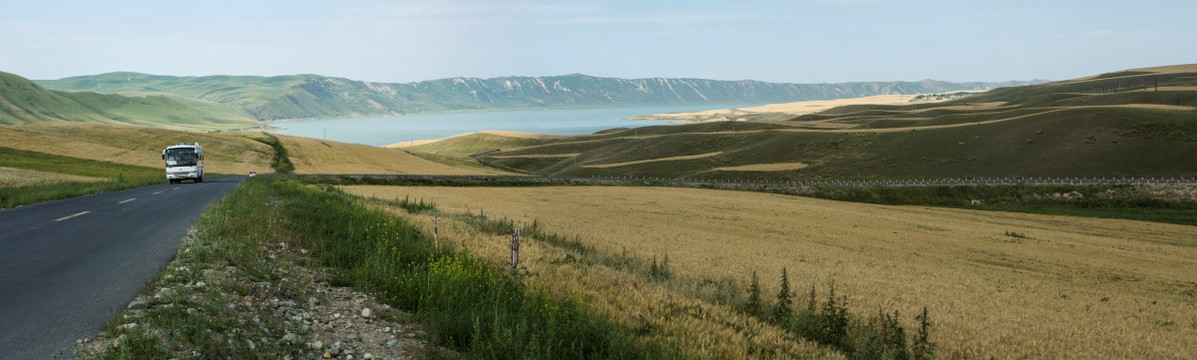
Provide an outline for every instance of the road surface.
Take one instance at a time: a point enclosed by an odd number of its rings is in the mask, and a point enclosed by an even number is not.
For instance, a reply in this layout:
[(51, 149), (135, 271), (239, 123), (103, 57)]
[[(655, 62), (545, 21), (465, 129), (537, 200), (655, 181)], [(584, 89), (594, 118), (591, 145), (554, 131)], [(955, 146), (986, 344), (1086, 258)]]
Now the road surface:
[(202, 212), (242, 181), (243, 177), (213, 178), (203, 183), (165, 184), (36, 204), (0, 211), (0, 359), (32, 359), (71, 358), (75, 340), (94, 335), (102, 330), (107, 320), (129, 303), (176, 253), (187, 231)]

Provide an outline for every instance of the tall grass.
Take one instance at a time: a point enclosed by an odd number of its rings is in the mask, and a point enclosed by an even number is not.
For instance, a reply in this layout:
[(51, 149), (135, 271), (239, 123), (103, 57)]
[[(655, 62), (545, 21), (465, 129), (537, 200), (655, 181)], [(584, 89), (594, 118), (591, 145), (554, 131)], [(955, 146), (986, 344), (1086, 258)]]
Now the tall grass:
[(255, 200), (260, 202), (279, 201), (277, 208), (292, 235), (288, 240), (292, 244), (312, 251), (318, 262), (335, 270), (337, 283), (374, 291), (382, 301), (412, 311), (438, 343), (466, 352), (470, 358), (512, 359), (603, 358), (654, 358), (666, 356), (660, 347), (636, 343), (625, 329), (598, 314), (594, 314), (576, 299), (549, 295), (548, 291), (527, 288), (513, 281), (502, 268), (467, 253), (435, 249), (431, 241), (416, 228), (381, 210), (364, 207), (356, 198), (328, 186), (309, 187), (284, 179), (260, 177), (247, 181), (243, 187), (257, 189), (266, 196)]

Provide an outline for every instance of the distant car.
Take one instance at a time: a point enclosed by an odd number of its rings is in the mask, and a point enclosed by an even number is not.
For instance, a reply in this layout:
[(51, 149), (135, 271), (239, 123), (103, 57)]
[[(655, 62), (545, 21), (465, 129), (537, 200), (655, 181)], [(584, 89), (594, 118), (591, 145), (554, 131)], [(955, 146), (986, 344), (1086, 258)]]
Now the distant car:
[(250, 171), (248, 176), (251, 177), (252, 177), (256, 176), (256, 172), (254, 171)]

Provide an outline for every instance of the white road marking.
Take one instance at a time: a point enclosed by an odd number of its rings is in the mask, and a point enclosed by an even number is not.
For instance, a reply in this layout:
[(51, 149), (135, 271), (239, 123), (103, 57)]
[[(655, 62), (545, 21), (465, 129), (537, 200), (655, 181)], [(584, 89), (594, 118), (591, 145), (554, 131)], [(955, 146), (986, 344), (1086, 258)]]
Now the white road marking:
[(82, 211), (82, 212), (56, 219), (55, 222), (58, 222), (70, 219), (76, 217), (84, 215), (90, 213), (90, 211)]
[(171, 190), (178, 190), (181, 188), (179, 187), (175, 187)]
[(152, 193), (152, 195), (156, 195), (161, 194), (165, 191), (159, 191)]
[(134, 201), (137, 199), (135, 198), (132, 198), (128, 199), (118, 202), (118, 204), (123, 204)]

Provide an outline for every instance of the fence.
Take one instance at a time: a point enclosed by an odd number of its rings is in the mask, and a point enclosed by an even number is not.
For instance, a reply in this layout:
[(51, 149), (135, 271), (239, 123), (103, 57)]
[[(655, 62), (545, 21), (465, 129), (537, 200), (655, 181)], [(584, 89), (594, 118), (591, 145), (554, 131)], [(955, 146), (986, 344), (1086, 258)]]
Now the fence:
[(933, 178), (894, 180), (838, 180), (816, 181), (776, 181), (688, 179), (655, 177), (611, 177), (607, 176), (573, 177), (509, 176), (485, 175), (401, 175), (349, 174), (343, 175), (326, 174), (322, 175), (285, 175), (292, 177), (321, 178), (343, 182), (370, 184), (400, 183), (414, 185), (498, 186), (579, 185), (647, 185), (670, 186), (755, 187), (862, 187), (887, 186), (979, 185), (1039, 185), (1062, 184), (1072, 185), (1149, 184), (1197, 184), (1197, 178), (1177, 177), (1084, 177), (1080, 178), (1046, 177), (964, 178)]

